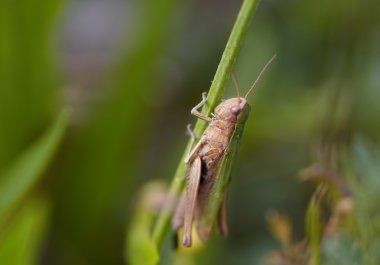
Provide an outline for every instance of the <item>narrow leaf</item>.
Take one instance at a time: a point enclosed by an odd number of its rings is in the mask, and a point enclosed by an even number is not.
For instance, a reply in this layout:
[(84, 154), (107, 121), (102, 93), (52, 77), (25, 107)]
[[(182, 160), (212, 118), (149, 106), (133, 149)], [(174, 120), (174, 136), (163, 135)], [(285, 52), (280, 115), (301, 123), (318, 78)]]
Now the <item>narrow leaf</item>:
[(308, 242), (311, 252), (311, 258), (310, 265), (320, 265), (319, 248), (322, 232), (322, 223), (321, 218), (320, 207), (321, 199), (326, 190), (321, 184), (317, 189), (312, 197), (307, 210), (306, 217), (306, 233)]
[(164, 199), (167, 191), (164, 184), (157, 182), (153, 182), (144, 186), (134, 207), (136, 209), (132, 219), (128, 227), (126, 235), (126, 259), (128, 264), (135, 265), (143, 264), (148, 265), (156, 265), (159, 259), (159, 254), (155, 244), (151, 237), (151, 228), (157, 212), (160, 205)]
[[(218, 103), (223, 95), (231, 70), (237, 57), (243, 42), (252, 17), (259, 1), (257, 0), (244, 0), (223, 53), (208, 94), (206, 103), (202, 110), (202, 114), (209, 115)], [(169, 227), (171, 213), (171, 209), (169, 208), (163, 210), (155, 225), (153, 232), (153, 237), (159, 249), (161, 247)], [(177, 198), (183, 187), (183, 177), (185, 166), (183, 161), (190, 147), (190, 140), (179, 163), (170, 188), (169, 196)], [(204, 121), (198, 120), (194, 129), (195, 134), (199, 136), (205, 129), (207, 124)]]
[(0, 227), (1, 227), (8, 214), (18, 206), (18, 204), (24, 197), (34, 186), (38, 181), (52, 158), (61, 140), (67, 124), (68, 118), (68, 111), (63, 111), (57, 120), (46, 133), (26, 150), (7, 168), (0, 173)]
[(49, 212), (50, 206), (47, 197), (38, 197), (34, 196), (22, 207), (15, 217), (15, 219), (5, 232), (0, 241), (0, 264), (27, 265), (39, 264), (39, 256), (48, 225)]

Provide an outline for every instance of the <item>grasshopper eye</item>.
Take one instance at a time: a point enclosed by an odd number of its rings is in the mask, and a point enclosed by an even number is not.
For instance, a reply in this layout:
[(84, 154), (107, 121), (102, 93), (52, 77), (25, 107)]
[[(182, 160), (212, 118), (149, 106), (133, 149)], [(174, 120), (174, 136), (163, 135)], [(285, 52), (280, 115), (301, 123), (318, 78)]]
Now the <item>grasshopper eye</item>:
[(241, 110), (240, 106), (235, 106), (231, 108), (231, 112), (235, 115), (236, 115), (240, 114)]

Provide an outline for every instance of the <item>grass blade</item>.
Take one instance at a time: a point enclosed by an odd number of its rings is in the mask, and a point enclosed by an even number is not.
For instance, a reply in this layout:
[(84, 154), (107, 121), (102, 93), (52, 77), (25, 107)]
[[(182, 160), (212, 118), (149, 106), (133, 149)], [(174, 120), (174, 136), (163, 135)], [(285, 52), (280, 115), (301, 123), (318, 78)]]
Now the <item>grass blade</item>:
[(48, 226), (48, 222), (50, 209), (50, 204), (47, 197), (42, 196), (34, 196), (20, 209), (15, 219), (8, 228), (0, 240), (0, 264), (25, 265), (40, 264), (39, 257)]
[(0, 192), (1, 196), (0, 203), (0, 228), (10, 212), (16, 208), (18, 204), (24, 197), (34, 186), (38, 181), (54, 155), (59, 143), (61, 142), (68, 120), (68, 111), (63, 111), (57, 120), (45, 134), (29, 148), (20, 155), (10, 166), (0, 173)]
[(156, 216), (157, 207), (160, 203), (160, 198), (164, 198), (166, 191), (165, 185), (159, 182), (153, 182), (144, 186), (138, 198), (135, 208), (135, 212), (127, 230), (126, 237), (127, 248), (126, 249), (126, 256), (127, 264), (136, 265), (142, 264), (149, 265), (157, 264), (159, 257), (158, 251), (150, 235), (150, 230)]
[(307, 210), (306, 217), (306, 233), (309, 247), (311, 251), (311, 256), (310, 265), (319, 265), (320, 261), (319, 248), (322, 235), (321, 207), (321, 201), (322, 197), (326, 191), (326, 187), (322, 185), (317, 188), (317, 189), (312, 197)]
[[(206, 115), (210, 115), (211, 112), (219, 102), (223, 94), (232, 68), (244, 39), (252, 17), (256, 9), (258, 2), (257, 0), (245, 0), (242, 5), (235, 23), (227, 43), (221, 59), (208, 94), (206, 103), (201, 112)], [(169, 227), (171, 212), (169, 205), (168, 208), (163, 210), (157, 221), (153, 231), (153, 237), (158, 249), (160, 249), (167, 233)], [(190, 141), (189, 141), (175, 173), (169, 192), (169, 196), (173, 198), (178, 197), (183, 187), (183, 175), (185, 166), (183, 161), (190, 147)], [(199, 136), (205, 129), (207, 124), (204, 121), (198, 120), (194, 129), (195, 134)]]

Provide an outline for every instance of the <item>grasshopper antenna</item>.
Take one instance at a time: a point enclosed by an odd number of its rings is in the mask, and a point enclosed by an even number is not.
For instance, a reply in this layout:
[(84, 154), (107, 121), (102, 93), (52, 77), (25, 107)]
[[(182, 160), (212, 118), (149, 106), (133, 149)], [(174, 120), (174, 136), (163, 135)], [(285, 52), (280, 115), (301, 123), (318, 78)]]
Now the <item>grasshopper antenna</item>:
[(237, 91), (237, 95), (239, 100), (239, 105), (240, 103), (240, 96), (241, 90), (238, 84), (237, 78), (236, 74), (234, 70), (231, 70), (231, 74), (235, 87)]
[(262, 76), (267, 70), (267, 69), (275, 58), (276, 58), (277, 55), (275, 53), (272, 57), (266, 64), (263, 68), (255, 81), (245, 96), (245, 99), (247, 99), (247, 98), (251, 93), (257, 84), (259, 80), (260, 80)]

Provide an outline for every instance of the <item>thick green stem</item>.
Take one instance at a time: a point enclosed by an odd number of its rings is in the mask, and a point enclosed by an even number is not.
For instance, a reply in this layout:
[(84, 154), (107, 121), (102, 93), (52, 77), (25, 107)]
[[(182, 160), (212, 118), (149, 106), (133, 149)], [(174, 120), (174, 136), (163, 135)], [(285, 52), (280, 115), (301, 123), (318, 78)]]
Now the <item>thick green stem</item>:
[[(202, 113), (208, 116), (219, 102), (224, 92), (231, 71), (245, 36), (252, 17), (259, 1), (257, 0), (244, 0), (235, 23), (219, 64), (211, 86), (208, 94), (206, 103), (202, 109)], [(162, 212), (158, 218), (153, 231), (153, 239), (158, 249), (160, 249), (170, 226), (171, 207), (166, 207)], [(170, 198), (175, 198), (179, 196), (184, 184), (183, 177), (185, 167), (184, 160), (190, 146), (190, 142), (189, 142), (182, 156), (172, 181), (169, 194)], [(198, 120), (194, 128), (195, 135), (200, 136), (205, 129), (207, 124), (203, 121), (198, 119)]]

